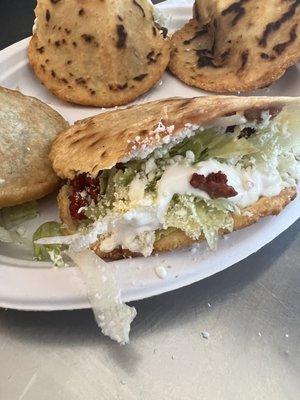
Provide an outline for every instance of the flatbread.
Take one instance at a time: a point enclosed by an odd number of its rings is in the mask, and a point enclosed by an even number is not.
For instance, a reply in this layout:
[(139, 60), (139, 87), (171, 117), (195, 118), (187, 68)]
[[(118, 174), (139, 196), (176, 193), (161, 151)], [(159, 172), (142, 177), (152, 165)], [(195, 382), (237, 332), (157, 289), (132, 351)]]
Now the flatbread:
[(134, 106), (125, 109), (107, 112), (78, 122), (56, 138), (52, 147), (50, 154), (54, 169), (60, 177), (73, 179), (76, 173), (90, 173), (95, 176), (102, 170), (111, 168), (126, 157), (128, 159), (141, 156), (144, 148), (150, 150), (163, 145), (169, 140), (181, 134), (186, 124), (194, 124), (199, 125), (207, 123), (217, 118), (230, 114), (252, 110), (253, 111), (279, 107), (289, 104), (294, 104), (300, 106), (300, 98), (272, 97), (247, 97), (221, 96), (209, 96), (189, 99), (175, 98), (162, 100)]
[(52, 169), (51, 164), (48, 158), (48, 154), (53, 140), (57, 134), (68, 127), (67, 123), (58, 113), (42, 102), (34, 98), (25, 96), (18, 92), (0, 87), (0, 162), (1, 166), (0, 179), (0, 208), (11, 206), (40, 198), (52, 192), (58, 187), (59, 179)]
[(110, 1), (88, 0), (83, 1), (77, 0), (59, 1), (39, 0), (35, 11), (37, 19), (37, 29), (30, 43), (28, 53), (30, 63), (41, 82), (53, 93), (62, 99), (76, 104), (106, 107), (127, 104), (149, 90), (158, 81), (168, 65), (170, 54), (170, 42), (165, 33), (154, 21), (152, 4), (147, 0), (118, 0)]
[[(233, 214), (234, 224), (234, 230), (239, 230), (258, 222), (261, 218), (273, 215), (278, 215), (289, 203), (295, 199), (297, 195), (297, 191), (296, 187), (292, 187), (283, 190), (279, 195), (271, 197), (261, 197), (257, 202), (241, 211), (241, 214)], [(194, 240), (189, 237), (182, 231), (178, 229), (168, 234), (154, 243), (154, 253), (158, 253), (173, 250), (191, 245), (194, 243), (205, 241), (204, 235), (197, 240)], [(76, 232), (76, 222), (71, 217), (69, 210), (69, 202), (68, 197), (69, 189), (66, 184), (61, 190), (58, 199), (58, 204), (60, 212), (60, 217), (64, 224), (65, 234), (72, 234)], [(118, 248), (109, 253), (102, 252), (100, 249), (100, 241), (91, 246), (93, 251), (102, 258), (107, 259), (112, 259), (116, 260), (128, 257), (141, 256), (137, 253), (133, 253), (126, 249)], [(220, 235), (223, 235), (229, 232), (219, 231)]]
[(300, 0), (241, 0), (237, 1), (229, 0), (196, 0), (194, 8), (194, 18), (187, 24), (173, 35), (171, 59), (169, 66), (170, 71), (180, 79), (189, 85), (209, 91), (221, 93), (229, 93), (246, 92), (269, 86), (283, 75), (287, 68), (295, 64), (300, 58)]

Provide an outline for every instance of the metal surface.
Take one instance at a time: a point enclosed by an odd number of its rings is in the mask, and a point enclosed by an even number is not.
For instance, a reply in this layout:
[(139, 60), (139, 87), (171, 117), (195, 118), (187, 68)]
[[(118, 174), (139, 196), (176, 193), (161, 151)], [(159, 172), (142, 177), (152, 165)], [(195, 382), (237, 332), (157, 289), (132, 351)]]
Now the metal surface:
[(113, 400), (117, 399), (132, 400), (187, 400), (191, 399), (236, 400), (263, 400), (299, 399), (300, 391), (300, 312), (299, 273), (300, 221), (259, 252), (226, 271), (192, 286), (167, 294), (135, 303), (139, 314), (132, 328), (131, 345), (120, 347), (102, 336), (98, 331), (91, 311), (83, 311), (48, 313), (29, 313), (0, 310), (0, 400), (7, 400)]
[[(224, 272), (198, 283), (180, 290), (136, 303), (138, 316), (133, 326), (130, 346), (120, 347), (102, 336), (97, 328), (91, 311), (58, 312), (54, 313), (30, 313), (0, 310), (0, 400), (214, 400), (298, 400), (300, 396), (300, 277), (299, 273), (300, 221), (274, 241), (256, 254)], [(12, 23), (12, 14), (5, 14), (15, 1), (0, 0), (1, 31), (6, 32), (5, 24)], [(0, 47), (15, 40), (0, 36)], [(27, 9), (31, 1), (23, 0), (21, 6)]]

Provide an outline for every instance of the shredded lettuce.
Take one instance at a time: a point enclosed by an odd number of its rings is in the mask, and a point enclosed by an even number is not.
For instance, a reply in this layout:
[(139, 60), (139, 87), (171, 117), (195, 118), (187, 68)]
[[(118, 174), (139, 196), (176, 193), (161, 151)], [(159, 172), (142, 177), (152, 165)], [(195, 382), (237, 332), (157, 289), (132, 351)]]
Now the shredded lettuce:
[(7, 243), (13, 243), (25, 245), (29, 245), (29, 242), (23, 235), (20, 228), (18, 229), (12, 229), (28, 220), (35, 218), (38, 214), (38, 203), (34, 201), (20, 205), (11, 207), (4, 208), (0, 210), (0, 242)]
[(12, 243), (25, 244), (26, 240), (16, 231), (12, 230), (8, 230), (3, 227), (0, 226), (0, 242), (7, 243)]
[(268, 156), (275, 152), (279, 153), (283, 153), (287, 151), (292, 151), (296, 155), (300, 155), (300, 152), (295, 149), (300, 147), (300, 121), (298, 121), (298, 130), (294, 125), (294, 120), (293, 122), (294, 115), (290, 116), (290, 120), (287, 120), (289, 114), (288, 110), (286, 110), (281, 112), (278, 117), (270, 122), (269, 126), (258, 129), (255, 135), (252, 135), (248, 140), (253, 146), (257, 148), (257, 154), (263, 154)]
[(66, 248), (61, 245), (46, 245), (36, 244), (35, 242), (39, 239), (47, 237), (54, 237), (63, 235), (61, 228), (62, 224), (54, 221), (50, 221), (45, 223), (39, 227), (33, 235), (32, 242), (33, 240), (34, 257), (35, 255), (36, 260), (41, 261), (45, 261), (50, 260), (55, 264), (53, 265), (60, 267), (65, 265), (61, 256), (61, 252)]
[(285, 147), (287, 146), (293, 150), (294, 154), (300, 155), (300, 116), (299, 109), (293, 105), (288, 107), (284, 108), (282, 112), (278, 115), (275, 121), (275, 126), (276, 124), (278, 130), (282, 129), (283, 133), (280, 137), (280, 141), (285, 140)]
[(229, 201), (221, 199), (208, 201), (189, 195), (175, 195), (170, 205), (166, 215), (165, 222), (165, 227), (175, 227), (183, 231), (190, 237), (196, 240), (203, 234), (208, 243), (209, 247), (213, 249), (216, 247), (219, 231), (222, 230), (230, 232), (233, 230), (234, 222), (230, 212), (236, 211), (236, 207)]
[(141, 166), (144, 163), (140, 160), (129, 161), (129, 162), (125, 164), (124, 168), (118, 169), (115, 167), (109, 170), (105, 170), (101, 173), (99, 178), (100, 184), (100, 193), (102, 196), (106, 194), (109, 196), (113, 196), (116, 186), (127, 186), (131, 183), (135, 176), (137, 172), (141, 170)]
[(4, 208), (0, 210), (0, 221), (1, 225), (7, 229), (9, 229), (22, 223), (26, 221), (34, 218), (38, 216), (38, 204), (35, 200), (31, 202), (28, 202), (21, 205), (10, 207)]
[(210, 158), (217, 158), (226, 159), (239, 156), (241, 157), (245, 155), (251, 154), (257, 151), (256, 147), (244, 138), (239, 138), (240, 130), (236, 130), (232, 133), (220, 133), (215, 129), (211, 128), (206, 130), (198, 132), (195, 136), (186, 139), (171, 149), (170, 156), (180, 155), (185, 156), (187, 151), (192, 151), (195, 156), (195, 163), (206, 160)]
[(90, 249), (77, 252), (68, 251), (67, 255), (77, 264), (81, 271), (86, 284), (88, 296), (97, 322), (103, 333), (123, 345), (129, 342), (129, 338), (130, 326), (136, 315), (136, 311), (134, 307), (130, 307), (121, 301), (121, 293), (117, 277), (117, 267), (112, 263), (107, 263), (99, 258)]

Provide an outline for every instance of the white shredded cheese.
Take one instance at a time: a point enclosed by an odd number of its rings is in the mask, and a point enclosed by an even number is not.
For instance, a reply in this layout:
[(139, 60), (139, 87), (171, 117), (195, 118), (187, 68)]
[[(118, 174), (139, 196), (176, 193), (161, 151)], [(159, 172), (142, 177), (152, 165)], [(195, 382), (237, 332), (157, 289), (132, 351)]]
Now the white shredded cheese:
[(165, 279), (167, 276), (167, 271), (165, 267), (161, 266), (157, 266), (155, 269), (155, 272), (157, 276), (161, 279)]
[(209, 339), (210, 335), (208, 332), (201, 332), (202, 337), (205, 339)]
[(48, 250), (48, 252), (50, 259), (55, 267), (61, 267), (65, 266), (65, 264), (61, 254), (57, 254), (54, 250)]
[[(185, 139), (194, 136), (198, 130), (203, 130), (209, 127), (216, 126), (220, 128), (224, 128), (233, 125), (245, 124), (247, 121), (243, 114), (235, 114), (231, 116), (217, 118), (202, 126), (190, 123), (186, 123), (183, 130), (173, 133), (176, 130), (174, 125), (165, 126), (161, 119), (154, 130), (150, 131), (149, 136), (142, 139), (138, 136), (128, 143), (132, 143), (130, 154), (126, 155), (120, 162), (125, 163), (132, 159), (144, 159), (155, 150), (157, 151), (163, 147), (164, 151), (168, 151), (177, 144), (181, 142)], [(157, 142), (152, 141), (153, 135)], [(264, 116), (266, 120), (268, 116)], [(166, 136), (161, 134), (166, 133)]]
[[(134, 140), (130, 143), (134, 144), (131, 148), (131, 152), (120, 161), (123, 163), (125, 163), (132, 159), (144, 159), (155, 150), (158, 150), (164, 147), (163, 151), (167, 151), (174, 146), (185, 139), (195, 135), (200, 125), (186, 124), (184, 129), (180, 131), (173, 135), (170, 134), (175, 130), (175, 125), (166, 126), (160, 121), (158, 125), (155, 130), (150, 133), (150, 136), (138, 141)], [(150, 138), (154, 135), (156, 142), (155, 142)], [(168, 134), (164, 136), (159, 135), (164, 132)], [(139, 146), (135, 146), (136, 143)]]

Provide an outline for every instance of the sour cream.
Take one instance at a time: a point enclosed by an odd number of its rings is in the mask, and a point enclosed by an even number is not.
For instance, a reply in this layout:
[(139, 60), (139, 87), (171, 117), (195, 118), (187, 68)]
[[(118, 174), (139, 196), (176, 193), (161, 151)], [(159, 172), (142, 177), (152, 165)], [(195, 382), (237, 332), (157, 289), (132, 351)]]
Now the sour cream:
[(174, 195), (179, 194), (195, 195), (205, 199), (210, 199), (209, 195), (205, 192), (194, 188), (190, 185), (190, 181), (193, 173), (199, 173), (199, 169), (190, 166), (175, 164), (167, 167), (161, 179), (158, 184), (157, 189), (157, 195), (156, 204), (158, 215), (159, 220), (163, 223), (165, 214)]
[(130, 211), (124, 214), (123, 217), (118, 219), (114, 222), (112, 222), (109, 228), (108, 236), (101, 242), (100, 249), (105, 252), (110, 252), (120, 246), (133, 252), (139, 252), (148, 257), (152, 251), (155, 238), (155, 231), (160, 228), (160, 223), (157, 217), (157, 211), (153, 208), (149, 207), (143, 209)]
[(166, 212), (170, 202), (175, 194), (180, 194), (193, 195), (205, 199), (210, 199), (210, 196), (205, 192), (201, 190), (193, 188), (190, 184), (191, 176), (195, 173), (207, 176), (212, 173), (217, 173), (220, 171), (226, 175), (228, 180), (228, 185), (233, 187), (238, 194), (228, 199), (241, 208), (249, 206), (254, 203), (262, 196), (267, 196), (269, 197), (277, 195), (285, 186), (279, 173), (276, 168), (272, 168), (271, 173), (264, 173), (256, 167), (250, 167), (246, 169), (237, 166), (225, 164), (213, 159), (201, 162), (194, 166), (180, 165), (172, 165), (167, 167), (158, 185), (158, 191), (157, 202), (161, 219)]

